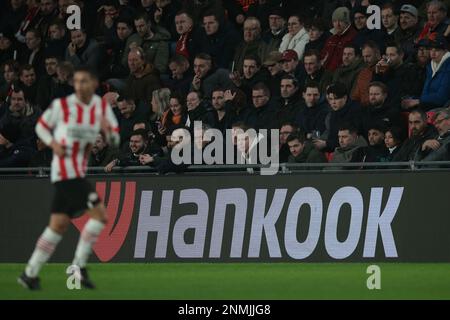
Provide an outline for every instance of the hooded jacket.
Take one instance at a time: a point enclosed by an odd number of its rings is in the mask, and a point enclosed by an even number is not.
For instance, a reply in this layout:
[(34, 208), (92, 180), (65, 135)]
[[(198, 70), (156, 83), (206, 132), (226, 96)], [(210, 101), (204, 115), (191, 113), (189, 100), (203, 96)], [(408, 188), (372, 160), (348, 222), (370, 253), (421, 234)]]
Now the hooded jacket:
[(128, 77), (126, 84), (126, 89), (127, 95), (135, 100), (140, 100), (145, 102), (150, 103), (152, 96), (154, 90), (161, 88), (161, 84), (159, 76), (159, 72), (148, 64), (145, 64), (144, 71), (142, 76), (138, 78), (132, 74)]
[(169, 43), (171, 36), (169, 32), (165, 29), (161, 27), (156, 26), (153, 31), (153, 37), (150, 39), (141, 39), (142, 43), (141, 46), (144, 51), (145, 57), (148, 62), (151, 62), (160, 73), (163, 73), (167, 71), (167, 69), (169, 58)]
[(340, 147), (337, 147), (332, 158), (331, 163), (342, 163), (359, 162), (363, 161), (364, 155), (364, 149), (367, 145), (366, 140), (362, 136), (358, 136), (354, 144), (350, 146), (344, 148)]
[(432, 60), (428, 65), (426, 72), (426, 78), (421, 97), (420, 98), (420, 102), (426, 110), (430, 110), (436, 108), (443, 107), (446, 102), (450, 100), (450, 52), (447, 52), (442, 58), (440, 63), (436, 65)]
[(351, 92), (351, 91), (355, 84), (357, 76), (364, 67), (364, 63), (362, 59), (357, 58), (347, 66), (343, 65), (339, 66), (334, 72), (333, 79), (333, 83), (338, 82), (343, 83), (347, 87), (347, 92)]
[(306, 141), (304, 147), (303, 152), (302, 150), (301, 154), (296, 157), (295, 157), (291, 154), (288, 159), (289, 164), (290, 163), (324, 163), (328, 162), (324, 154), (316, 149), (315, 148), (309, 141)]

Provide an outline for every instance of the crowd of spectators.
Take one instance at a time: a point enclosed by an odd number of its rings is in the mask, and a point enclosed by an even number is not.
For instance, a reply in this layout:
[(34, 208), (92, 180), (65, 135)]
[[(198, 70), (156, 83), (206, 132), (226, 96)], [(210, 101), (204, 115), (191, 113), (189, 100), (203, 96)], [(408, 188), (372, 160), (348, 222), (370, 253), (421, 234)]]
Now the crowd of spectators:
[[(202, 129), (215, 128), (224, 132), (228, 129), (280, 129), (279, 163), (331, 163), (361, 162), (450, 161), (450, 34), (449, 1), (317, 0), (108, 0), (3, 0), (0, 4), (0, 167), (49, 167), (52, 151), (38, 139), (33, 129), (41, 113), (57, 98), (73, 93), (72, 73), (75, 67), (86, 65), (96, 70), (101, 81), (97, 92), (112, 105), (120, 125), (121, 147), (114, 150), (100, 134), (91, 151), (89, 166), (101, 166), (110, 172), (114, 167), (135, 166), (151, 166), (163, 171), (182, 170), (170, 162), (170, 150), (181, 142), (171, 138), (179, 129), (186, 128), (193, 131), (194, 121), (203, 121)], [(66, 9), (73, 4), (81, 7), (81, 29), (67, 30), (67, 20), (71, 18)], [(368, 28), (368, 5), (378, 5), (381, 9), (381, 29)], [(204, 149), (209, 141), (193, 142), (193, 147)], [(244, 144), (244, 154), (256, 143)], [(238, 138), (231, 136), (235, 145)]]

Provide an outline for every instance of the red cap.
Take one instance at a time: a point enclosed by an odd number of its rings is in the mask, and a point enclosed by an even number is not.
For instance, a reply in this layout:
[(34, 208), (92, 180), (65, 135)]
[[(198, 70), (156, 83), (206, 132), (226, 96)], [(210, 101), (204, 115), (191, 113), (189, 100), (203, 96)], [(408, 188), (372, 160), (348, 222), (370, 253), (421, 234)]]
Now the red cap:
[(282, 57), (281, 61), (285, 61), (298, 60), (298, 55), (296, 51), (291, 49), (287, 50), (286, 50), (282, 53)]

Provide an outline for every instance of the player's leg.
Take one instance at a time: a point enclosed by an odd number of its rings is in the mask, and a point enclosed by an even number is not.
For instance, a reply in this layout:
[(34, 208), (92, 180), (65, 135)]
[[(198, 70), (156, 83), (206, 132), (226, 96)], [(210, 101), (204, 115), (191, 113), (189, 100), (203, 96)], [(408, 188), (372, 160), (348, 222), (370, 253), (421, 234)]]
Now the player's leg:
[(40, 287), (38, 275), (43, 265), (49, 260), (58, 244), (62, 238), (63, 235), (66, 231), (70, 223), (70, 219), (68, 215), (60, 213), (62, 214), (53, 214), (51, 215), (49, 224), (39, 238), (37, 242), (34, 250), (23, 273), (18, 280), (24, 287), (33, 290), (39, 289)]
[(95, 207), (88, 210), (87, 213), (90, 217), (83, 229), (81, 233), (80, 237), (75, 254), (73, 264), (85, 269), (89, 256), (92, 251), (92, 247), (96, 242), (107, 221), (106, 218), (106, 211), (104, 206), (101, 202)]
[(85, 287), (90, 289), (95, 287), (91, 280), (89, 278), (86, 267), (93, 246), (96, 242), (107, 221), (106, 210), (104, 206), (99, 199), (94, 196), (90, 192), (89, 208), (86, 213), (88, 214), (90, 218), (85, 225), (81, 233), (74, 257), (73, 264), (80, 268), (81, 276), (81, 284)]

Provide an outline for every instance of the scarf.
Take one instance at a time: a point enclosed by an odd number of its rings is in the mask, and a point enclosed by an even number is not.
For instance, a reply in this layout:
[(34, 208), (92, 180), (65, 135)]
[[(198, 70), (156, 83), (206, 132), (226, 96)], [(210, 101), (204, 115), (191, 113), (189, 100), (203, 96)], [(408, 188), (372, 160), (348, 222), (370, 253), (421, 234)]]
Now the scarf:
[(446, 60), (450, 58), (450, 52), (447, 52), (442, 58), (440, 62), (438, 63), (431, 61), (432, 77), (434, 77), (437, 72), (438, 72), (440, 68)]
[(187, 43), (190, 37), (192, 31), (190, 31), (180, 36), (179, 40), (176, 43), (176, 53), (185, 56), (188, 60), (189, 58), (189, 52), (187, 47)]

